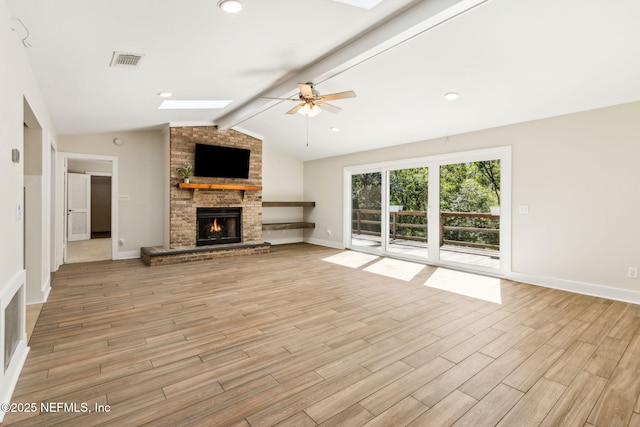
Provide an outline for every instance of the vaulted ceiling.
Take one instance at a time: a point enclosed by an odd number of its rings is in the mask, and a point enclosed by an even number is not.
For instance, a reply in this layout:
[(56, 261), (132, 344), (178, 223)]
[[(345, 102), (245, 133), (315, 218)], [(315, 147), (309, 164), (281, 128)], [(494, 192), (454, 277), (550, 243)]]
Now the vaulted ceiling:
[[(21, 39), (59, 135), (160, 129), (171, 123), (211, 123), (261, 136), (268, 146), (306, 160), (416, 141), (640, 100), (640, 3), (636, 0), (385, 0), (368, 10), (332, 0), (243, 0), (244, 10), (230, 15), (217, 8), (217, 0), (5, 0), (11, 12), (16, 36)], [(296, 104), (261, 97), (297, 97), (296, 83), (313, 82), (320, 94), (353, 90), (358, 97), (332, 102), (343, 110), (336, 114), (325, 112), (314, 118), (284, 114)], [(159, 92), (171, 91), (173, 100), (232, 100), (226, 108), (214, 110), (161, 110)], [(110, 68), (114, 51), (145, 55), (137, 68)], [(446, 92), (458, 92), (459, 99), (451, 101), (444, 98)]]

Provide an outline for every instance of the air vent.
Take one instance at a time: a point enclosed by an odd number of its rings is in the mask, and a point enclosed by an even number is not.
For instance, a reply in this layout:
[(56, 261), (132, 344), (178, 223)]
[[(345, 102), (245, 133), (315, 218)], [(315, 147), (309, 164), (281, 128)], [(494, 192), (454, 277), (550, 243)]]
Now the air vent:
[(114, 52), (110, 65), (111, 67), (128, 68), (138, 68), (141, 61), (144, 57), (144, 55), (127, 53), (119, 52)]

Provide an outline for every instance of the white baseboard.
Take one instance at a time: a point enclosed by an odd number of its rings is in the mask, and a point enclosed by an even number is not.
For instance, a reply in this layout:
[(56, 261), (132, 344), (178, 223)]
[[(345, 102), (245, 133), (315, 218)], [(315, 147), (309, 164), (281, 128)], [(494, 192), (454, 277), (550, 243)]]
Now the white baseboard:
[(45, 288), (43, 291), (43, 303), (47, 301), (52, 288), (51, 287), (51, 282), (50, 277), (49, 277), (45, 286)]
[(507, 275), (508, 279), (520, 282), (561, 290), (592, 296), (625, 302), (635, 304), (640, 304), (640, 292), (601, 285), (567, 280), (512, 272)]
[(51, 290), (51, 276), (47, 275), (45, 282), (41, 286), (40, 292), (32, 291), (31, 293), (25, 292), (25, 305), (40, 304), (45, 303)]
[(282, 238), (274, 239), (266, 239), (264, 240), (268, 242), (272, 245), (279, 245), (286, 244), (299, 243), (303, 242), (303, 238), (301, 237), (291, 237), (293, 238), (288, 238), (280, 239)]
[(321, 246), (324, 246), (337, 249), (345, 249), (344, 245), (342, 243), (333, 241), (329, 241), (313, 238), (306, 238), (305, 237), (304, 242)]
[(49, 274), (48, 276), (43, 287), (42, 288), (42, 303), (46, 302), (48, 299), (49, 294), (51, 290), (51, 277)]
[(140, 258), (140, 250), (136, 251), (121, 251), (117, 253), (117, 260), (131, 259)]

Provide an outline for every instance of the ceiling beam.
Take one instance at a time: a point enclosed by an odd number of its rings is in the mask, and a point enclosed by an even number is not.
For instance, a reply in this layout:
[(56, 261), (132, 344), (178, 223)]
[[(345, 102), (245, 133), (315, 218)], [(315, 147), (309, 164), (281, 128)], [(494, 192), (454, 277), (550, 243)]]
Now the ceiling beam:
[(214, 121), (220, 130), (229, 129), (274, 106), (283, 101), (268, 100), (260, 97), (287, 98), (298, 94), (297, 83), (306, 82), (321, 83), (390, 49), (430, 30), (460, 15), (485, 3), (490, 0), (430, 0), (419, 1), (368, 31), (358, 36), (299, 71), (288, 76), (265, 91)]

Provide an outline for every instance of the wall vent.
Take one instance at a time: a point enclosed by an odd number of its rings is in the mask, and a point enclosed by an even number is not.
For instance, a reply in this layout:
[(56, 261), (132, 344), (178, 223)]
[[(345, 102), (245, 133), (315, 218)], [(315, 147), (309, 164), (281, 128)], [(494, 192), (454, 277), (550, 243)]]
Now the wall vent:
[(112, 58), (110, 65), (111, 67), (126, 68), (138, 68), (141, 61), (145, 55), (128, 53), (118, 52), (114, 52)]

